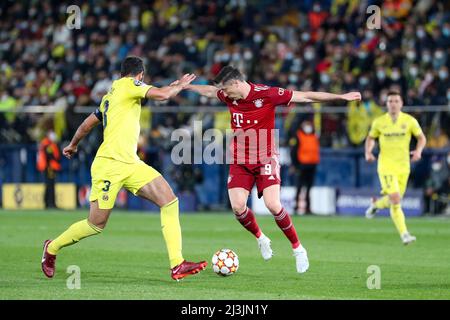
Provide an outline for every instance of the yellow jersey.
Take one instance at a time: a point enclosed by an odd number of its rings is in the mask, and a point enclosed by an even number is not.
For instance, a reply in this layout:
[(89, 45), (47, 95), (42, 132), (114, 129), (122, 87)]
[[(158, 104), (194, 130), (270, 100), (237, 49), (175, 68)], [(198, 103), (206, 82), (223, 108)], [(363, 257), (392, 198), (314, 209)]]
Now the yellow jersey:
[(408, 114), (402, 112), (401, 111), (395, 123), (387, 112), (374, 120), (369, 133), (369, 136), (375, 139), (378, 138), (380, 152), (378, 160), (378, 174), (395, 174), (410, 173), (410, 147), (411, 135), (417, 137), (423, 132), (418, 122), (415, 118)]
[(145, 97), (147, 92), (152, 86), (146, 84), (131, 77), (124, 77), (114, 81), (109, 92), (103, 96), (100, 106), (95, 113), (98, 118), (103, 122), (103, 142), (97, 152), (96, 157), (102, 157), (111, 158), (126, 163), (136, 163), (139, 159), (137, 152), (137, 147), (140, 130), (140, 125), (141, 99)]

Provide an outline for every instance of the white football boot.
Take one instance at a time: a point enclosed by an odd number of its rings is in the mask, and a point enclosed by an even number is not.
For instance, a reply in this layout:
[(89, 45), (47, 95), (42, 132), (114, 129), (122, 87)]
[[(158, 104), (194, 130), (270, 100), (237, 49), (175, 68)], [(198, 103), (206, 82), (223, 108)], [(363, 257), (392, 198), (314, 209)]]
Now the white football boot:
[(378, 210), (379, 209), (375, 207), (375, 198), (372, 198), (371, 204), (367, 210), (366, 209), (365, 215), (367, 219), (372, 219), (374, 217)]
[(294, 249), (293, 250), (293, 254), (296, 260), (296, 268), (298, 273), (303, 273), (307, 271), (309, 267), (309, 263), (306, 250), (301, 244), (298, 248)]
[(405, 232), (401, 237), (401, 239), (404, 245), (407, 245), (415, 241), (416, 241), (416, 237), (410, 234), (409, 232)]
[(258, 238), (257, 239), (258, 245), (262, 256), (265, 261), (267, 261), (271, 259), (273, 255), (273, 252), (271, 246), (271, 241), (268, 237), (263, 234), (260, 234), (262, 235)]

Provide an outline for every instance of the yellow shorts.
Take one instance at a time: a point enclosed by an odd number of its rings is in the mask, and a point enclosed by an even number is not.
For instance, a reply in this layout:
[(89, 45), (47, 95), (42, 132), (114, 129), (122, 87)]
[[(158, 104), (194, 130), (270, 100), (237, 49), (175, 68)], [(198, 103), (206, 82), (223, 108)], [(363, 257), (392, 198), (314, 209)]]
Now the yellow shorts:
[(409, 173), (403, 174), (384, 174), (379, 173), (379, 178), (381, 185), (382, 189), (381, 193), (384, 195), (387, 195), (395, 193), (399, 193), (403, 197), (404, 194), (406, 190), (409, 176)]
[(98, 205), (100, 209), (112, 209), (119, 191), (123, 187), (136, 195), (139, 189), (160, 175), (158, 171), (141, 161), (131, 164), (118, 161), (110, 158), (96, 157), (93, 162), (91, 168), (92, 185), (89, 200), (92, 201), (98, 200)]

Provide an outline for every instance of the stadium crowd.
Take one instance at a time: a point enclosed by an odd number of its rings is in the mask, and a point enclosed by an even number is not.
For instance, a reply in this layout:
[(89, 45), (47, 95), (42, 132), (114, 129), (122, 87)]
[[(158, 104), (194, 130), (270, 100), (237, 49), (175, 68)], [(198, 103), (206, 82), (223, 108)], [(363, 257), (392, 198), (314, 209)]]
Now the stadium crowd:
[[(314, 122), (319, 133), (321, 146), (337, 148), (361, 146), (374, 117), (382, 113), (387, 91), (394, 88), (402, 92), (406, 105), (422, 107), (426, 112), (427, 106), (450, 105), (449, 69), (450, 65), (450, 11), (442, 1), (416, 0), (357, 1), (353, 0), (298, 1), (244, 0), (218, 1), (196, 0), (146, 1), (142, 0), (106, 1), (71, 1), (31, 0), (27, 2), (1, 1), (0, 6), (0, 109), (0, 143), (24, 143), (37, 141), (42, 114), (12, 113), (16, 109), (33, 105), (62, 107), (64, 111), (54, 114), (55, 130), (60, 140), (68, 140), (86, 115), (75, 112), (75, 106), (96, 106), (113, 81), (119, 77), (120, 62), (128, 55), (136, 55), (144, 58), (146, 65), (146, 82), (160, 86), (169, 84), (183, 73), (192, 72), (197, 75), (196, 83), (207, 84), (224, 65), (232, 64), (240, 68), (252, 82), (303, 90), (340, 92), (354, 90), (362, 91), (363, 103), (349, 104), (347, 113), (315, 113)], [(150, 109), (145, 109), (142, 120), (143, 144), (168, 148), (167, 136), (172, 128), (188, 125), (197, 115), (178, 113), (152, 114)], [(425, 131), (431, 148), (449, 147), (450, 125), (450, 108), (446, 111), (433, 113), (421, 112), (415, 113)], [(184, 93), (163, 104), (167, 106), (213, 106), (219, 103), (189, 92)], [(281, 131), (282, 143), (288, 144), (289, 133), (306, 115), (282, 113), (277, 121)], [(381, 29), (367, 29), (366, 22), (370, 15), (365, 10), (373, 3), (381, 8)], [(74, 3), (81, 9), (81, 29), (69, 29), (67, 8)], [(204, 118), (204, 125), (222, 128), (224, 123), (219, 114)], [(155, 105), (155, 101), (146, 101), (145, 105)]]

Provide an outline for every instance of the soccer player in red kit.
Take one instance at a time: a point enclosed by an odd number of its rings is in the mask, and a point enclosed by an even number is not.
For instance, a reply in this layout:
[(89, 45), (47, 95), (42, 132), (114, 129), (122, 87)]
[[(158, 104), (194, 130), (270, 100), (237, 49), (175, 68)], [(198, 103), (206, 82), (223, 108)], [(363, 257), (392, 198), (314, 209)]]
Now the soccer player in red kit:
[(258, 225), (254, 214), (247, 205), (248, 196), (255, 183), (259, 197), (263, 197), (265, 205), (274, 217), (277, 224), (284, 233), (291, 243), (296, 261), (297, 272), (302, 273), (308, 269), (309, 265), (306, 249), (301, 245), (294, 226), (288, 213), (281, 205), (280, 196), (280, 170), (274, 136), (275, 122), (275, 107), (279, 105), (287, 105), (291, 102), (305, 103), (338, 100), (352, 101), (361, 99), (361, 94), (357, 92), (352, 92), (340, 95), (322, 92), (303, 92), (257, 84), (245, 81), (242, 73), (237, 69), (231, 66), (225, 66), (214, 79), (214, 86), (206, 85), (188, 85), (187, 88), (209, 98), (216, 98), (227, 104), (231, 114), (231, 124), (234, 134), (231, 150), (233, 157), (229, 168), (228, 189), (231, 206), (238, 221), (256, 237), (262, 255), (265, 260), (269, 260), (273, 255), (270, 238), (264, 235)]

